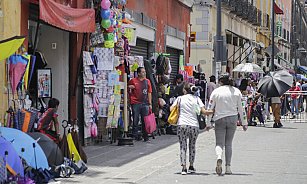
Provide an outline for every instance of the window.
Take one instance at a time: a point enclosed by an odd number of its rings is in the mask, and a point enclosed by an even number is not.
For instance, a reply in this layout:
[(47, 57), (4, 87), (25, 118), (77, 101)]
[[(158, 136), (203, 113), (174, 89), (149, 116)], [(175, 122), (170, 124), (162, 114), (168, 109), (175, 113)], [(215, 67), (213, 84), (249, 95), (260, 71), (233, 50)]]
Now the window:
[(233, 37), (233, 45), (238, 46), (238, 37)]
[(227, 44), (231, 44), (232, 42), (232, 35), (230, 34), (226, 34), (226, 42)]

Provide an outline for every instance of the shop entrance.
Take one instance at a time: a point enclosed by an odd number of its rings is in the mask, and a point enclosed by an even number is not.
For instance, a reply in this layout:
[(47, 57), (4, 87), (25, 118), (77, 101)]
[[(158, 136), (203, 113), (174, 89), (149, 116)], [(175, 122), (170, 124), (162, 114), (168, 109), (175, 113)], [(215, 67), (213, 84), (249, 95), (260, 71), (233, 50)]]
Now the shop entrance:
[[(44, 24), (39, 25), (37, 40), (37, 47), (36, 51), (40, 53), (44, 57), (47, 64), (44, 68), (50, 69), (51, 73), (51, 97), (56, 98), (60, 101), (60, 105), (58, 111), (59, 117), (58, 119), (60, 123), (63, 119), (68, 120), (68, 99), (69, 93), (68, 89), (69, 85), (69, 32), (64, 31)], [(35, 36), (35, 32), (37, 23), (33, 21), (30, 21), (29, 41), (29, 45), (34, 45)], [(36, 88), (36, 92), (39, 90), (35, 84), (38, 84), (36, 76), (33, 88)], [(47, 103), (50, 98), (42, 98)], [(37, 69), (35, 72), (37, 77)], [(35, 96), (37, 97), (38, 92)], [(39, 106), (39, 103), (36, 104)], [(39, 62), (39, 60), (36, 61)]]

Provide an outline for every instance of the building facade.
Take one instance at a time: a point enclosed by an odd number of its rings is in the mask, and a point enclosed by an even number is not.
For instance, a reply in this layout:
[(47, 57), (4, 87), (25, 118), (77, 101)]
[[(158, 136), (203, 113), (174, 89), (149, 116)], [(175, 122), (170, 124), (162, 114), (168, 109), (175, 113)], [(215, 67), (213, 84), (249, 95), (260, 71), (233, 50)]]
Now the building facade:
[(307, 66), (306, 54), (307, 46), (307, 10), (307, 4), (305, 0), (292, 0), (292, 24), (291, 22), (292, 28), (292, 32), (291, 37), (292, 35), (291, 44), (291, 60), (293, 64), (294, 63), (296, 70), (299, 65)]
[(129, 0), (127, 3), (126, 10), (131, 16), (133, 20), (132, 24), (136, 29), (135, 35), (136, 39), (136, 43), (131, 45), (131, 54), (140, 55), (148, 59), (155, 53), (166, 53), (170, 55), (169, 57), (171, 62), (172, 70), (171, 80), (178, 73), (180, 56), (184, 58), (187, 64), (189, 61), (189, 42), (188, 42), (191, 6), (193, 1), (189, 0), (149, 0), (145, 1), (141, 0)]
[(191, 32), (196, 33), (195, 42), (191, 42), (191, 48), (190, 63), (199, 66), (200, 70), (205, 73), (207, 77), (213, 74), (218, 76), (218, 73), (215, 73), (215, 67), (217, 72), (226, 71), (232, 71), (233, 68), (240, 63), (245, 62), (256, 62), (256, 48), (260, 44), (257, 40), (257, 28), (261, 25), (262, 19), (262, 13), (259, 8), (256, 7), (256, 1), (248, 0), (239, 1), (235, 0), (236, 1), (222, 0), (222, 34), (224, 38), (224, 61), (228, 64), (223, 69), (219, 63), (215, 66), (214, 59), (214, 37), (216, 33), (216, 6), (215, 1), (209, 0), (196, 0), (193, 6), (193, 12), (191, 16)]
[[(20, 35), (21, 30), (20, 27), (21, 11), (21, 7), (20, 0), (11, 0), (9, 1), (0, 1), (0, 40), (6, 39), (11, 37)], [(8, 109), (8, 84), (6, 78), (7, 78), (6, 65), (5, 61), (0, 61), (0, 122), (4, 122), (3, 121), (5, 111)]]

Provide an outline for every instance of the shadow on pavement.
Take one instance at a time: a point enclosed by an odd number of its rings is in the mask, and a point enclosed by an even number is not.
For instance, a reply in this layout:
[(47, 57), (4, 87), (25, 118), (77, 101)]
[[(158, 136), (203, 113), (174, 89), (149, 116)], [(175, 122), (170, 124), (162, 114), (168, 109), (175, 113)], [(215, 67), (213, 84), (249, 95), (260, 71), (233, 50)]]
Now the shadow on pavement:
[[(186, 175), (183, 176), (190, 176), (188, 175), (195, 176), (195, 175), (202, 176), (207, 176), (211, 174), (207, 173), (200, 173), (202, 172), (198, 173), (199, 172), (195, 173), (190, 173)], [(181, 172), (177, 172), (173, 174), (181, 175)]]
[[(100, 146), (91, 146), (83, 147), (88, 157), (88, 161), (87, 165), (90, 167), (91, 166), (116, 167), (120, 167), (130, 162), (150, 154), (167, 147), (174, 144), (178, 143), (178, 139), (176, 135), (164, 135), (160, 136), (156, 136), (155, 139), (149, 139), (152, 141), (148, 143), (141, 141), (134, 141), (134, 146), (117, 146), (117, 143)], [(179, 152), (179, 147), (178, 150)]]

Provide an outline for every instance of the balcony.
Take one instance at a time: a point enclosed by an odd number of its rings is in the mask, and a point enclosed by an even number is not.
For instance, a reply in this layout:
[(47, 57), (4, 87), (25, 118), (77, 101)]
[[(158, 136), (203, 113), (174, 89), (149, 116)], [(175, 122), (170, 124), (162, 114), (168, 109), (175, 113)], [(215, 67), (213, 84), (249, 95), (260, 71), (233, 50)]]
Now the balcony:
[(243, 9), (244, 11), (242, 4), (242, 0), (230, 0), (230, 7), (232, 7), (232, 9), (231, 13), (233, 13), (237, 15), (238, 16), (242, 16), (243, 14)]
[(257, 8), (251, 4), (249, 4), (249, 8), (248, 11), (250, 12), (248, 18), (248, 22), (249, 22), (254, 25), (255, 24), (257, 23)]
[(246, 20), (248, 19), (251, 12), (249, 11), (250, 9), (250, 4), (247, 0), (243, 0), (242, 4), (241, 5), (243, 9), (243, 11), (242, 18)]

